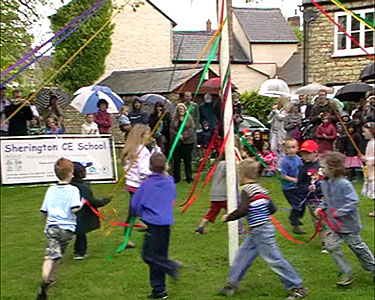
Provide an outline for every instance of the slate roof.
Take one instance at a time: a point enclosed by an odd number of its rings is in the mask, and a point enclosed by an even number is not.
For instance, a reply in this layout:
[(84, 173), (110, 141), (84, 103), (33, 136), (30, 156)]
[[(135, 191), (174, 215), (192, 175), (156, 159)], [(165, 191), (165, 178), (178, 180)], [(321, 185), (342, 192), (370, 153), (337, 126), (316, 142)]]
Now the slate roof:
[[(169, 93), (175, 90), (186, 81), (192, 78), (202, 71), (204, 66), (199, 66), (193, 71), (190, 66), (177, 66), (174, 72), (174, 67), (155, 68), (149, 69), (134, 70), (114, 71), (107, 77), (98, 83), (98, 85), (104, 85), (110, 87), (115, 92), (120, 95), (133, 95), (149, 93)], [(172, 78), (172, 84), (170, 82)]]
[(252, 43), (297, 43), (298, 39), (287, 22), (279, 9), (239, 8), (232, 8), (239, 21), (248, 39)]
[[(204, 31), (173, 31), (173, 62), (195, 62), (199, 57), (201, 53), (214, 33), (214, 31), (210, 32)], [(236, 38), (234, 38), (233, 51), (233, 56), (232, 63), (250, 63), (253, 61), (251, 59), (242, 48)], [(207, 61), (208, 58), (213, 46), (211, 46), (202, 60), (203, 61)], [(218, 62), (217, 54), (213, 61)]]
[[(314, 6), (314, 5), (311, 0), (303, 0), (303, 1), (302, 5), (305, 6)], [(332, 4), (332, 2), (328, 0), (316, 0), (316, 2), (322, 5), (323, 4)], [(340, 2), (343, 2), (345, 6), (345, 1), (346, 2), (360, 2), (363, 0), (343, 0)]]
[(303, 61), (302, 54), (299, 52), (294, 52), (290, 59), (279, 69), (278, 74), (277, 74), (280, 79), (282, 79), (288, 83), (288, 85), (299, 85), (303, 83)]

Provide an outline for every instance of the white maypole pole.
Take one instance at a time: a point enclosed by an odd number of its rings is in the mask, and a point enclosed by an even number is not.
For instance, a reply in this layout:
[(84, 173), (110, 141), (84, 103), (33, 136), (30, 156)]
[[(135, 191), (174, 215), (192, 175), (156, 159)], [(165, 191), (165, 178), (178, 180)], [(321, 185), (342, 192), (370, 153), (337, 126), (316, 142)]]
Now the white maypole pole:
[[(233, 123), (231, 122), (233, 113), (231, 83), (228, 82), (228, 96), (225, 107), (224, 116), (224, 135), (230, 130), (229, 136), (225, 148), (226, 170), (226, 184), (227, 190), (228, 212), (230, 212), (237, 209), (237, 197), (235, 156), (234, 147), (234, 136)], [(230, 48), (228, 19), (228, 5), (227, 0), (219, 0), (218, 10), (219, 22), (226, 19), (222, 32), (220, 47), (220, 67), (221, 85), (223, 88), (223, 83), (230, 67)], [(237, 250), (239, 241), (238, 236), (238, 222), (228, 222), (228, 237), (229, 259), (230, 266), (232, 264)], [(222, 91), (222, 102), (224, 98), (224, 91)], [(228, 4), (231, 5), (231, 0)]]

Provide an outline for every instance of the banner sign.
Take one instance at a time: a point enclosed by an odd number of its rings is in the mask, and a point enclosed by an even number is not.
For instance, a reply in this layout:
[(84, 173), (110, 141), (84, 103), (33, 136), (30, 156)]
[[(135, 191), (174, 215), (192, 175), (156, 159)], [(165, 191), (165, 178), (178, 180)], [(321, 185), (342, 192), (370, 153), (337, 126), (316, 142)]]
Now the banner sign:
[(111, 153), (111, 141), (109, 137), (87, 136), (74, 136), (60, 135), (58, 136), (38, 136), (34, 138), (27, 137), (17, 138), (1, 138), (1, 174), (2, 184), (12, 184), (41, 183), (54, 182), (58, 180), (54, 172), (54, 165), (57, 160), (62, 157), (66, 158), (74, 162), (89, 163), (93, 164), (87, 168), (87, 180), (115, 180), (114, 171)]

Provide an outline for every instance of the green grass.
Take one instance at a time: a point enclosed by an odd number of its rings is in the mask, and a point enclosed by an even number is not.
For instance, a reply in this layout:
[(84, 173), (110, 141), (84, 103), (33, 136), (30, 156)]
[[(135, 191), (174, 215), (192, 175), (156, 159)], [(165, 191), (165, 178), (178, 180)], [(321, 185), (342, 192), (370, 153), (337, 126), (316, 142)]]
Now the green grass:
[[(51, 289), (51, 299), (65, 300), (86, 299), (134, 300), (143, 299), (150, 293), (147, 265), (142, 262), (140, 255), (143, 233), (136, 232), (132, 236), (138, 245), (137, 249), (129, 249), (107, 262), (106, 255), (113, 252), (122, 239), (122, 228), (116, 228), (108, 237), (100, 230), (88, 234), (88, 239), (90, 256), (82, 261), (73, 261), (71, 244), (57, 272), (58, 283)], [(34, 299), (37, 291), (43, 258), (45, 238), (43, 233), (44, 223), (38, 212), (47, 187), (17, 187), (2, 187), (1, 192), (1, 299), (13, 300)], [(225, 283), (228, 270), (227, 226), (220, 221), (207, 227), (208, 235), (195, 235), (193, 231), (209, 206), (209, 187), (201, 196), (188, 212), (181, 216), (176, 207), (176, 223), (173, 228), (170, 246), (170, 256), (185, 263), (179, 282), (174, 282), (168, 279), (168, 291), (171, 299), (185, 299), (212, 300), (224, 298), (217, 295), (217, 291)], [(297, 245), (287, 240), (278, 233), (277, 238), (283, 253), (301, 276), (310, 293), (309, 299), (330, 300), (374, 299), (374, 286), (370, 274), (364, 271), (346, 244), (343, 249), (352, 263), (354, 273), (357, 280), (350, 288), (339, 288), (334, 285), (338, 271), (330, 256), (320, 253), (320, 245), (317, 239), (309, 244)], [(277, 277), (259, 257), (258, 257), (241, 284), (241, 289), (232, 299), (283, 299), (287, 294)], [(374, 251), (374, 220), (367, 216), (373, 205), (369, 199), (361, 199), (360, 210), (363, 226), (362, 237)], [(282, 196), (279, 182), (274, 179), (262, 179), (278, 206), (287, 208), (286, 200)], [(122, 189), (117, 192), (112, 204), (121, 214), (125, 214), (128, 195)], [(183, 201), (189, 192), (191, 186), (181, 182), (178, 186), (178, 202)], [(113, 185), (93, 185), (97, 196), (104, 196), (112, 189)], [(290, 228), (287, 221), (288, 211), (282, 210), (276, 213), (276, 217), (289, 232)], [(309, 231), (305, 238), (313, 233), (310, 216), (306, 214), (304, 228)], [(110, 216), (114, 220), (121, 220), (121, 218)]]

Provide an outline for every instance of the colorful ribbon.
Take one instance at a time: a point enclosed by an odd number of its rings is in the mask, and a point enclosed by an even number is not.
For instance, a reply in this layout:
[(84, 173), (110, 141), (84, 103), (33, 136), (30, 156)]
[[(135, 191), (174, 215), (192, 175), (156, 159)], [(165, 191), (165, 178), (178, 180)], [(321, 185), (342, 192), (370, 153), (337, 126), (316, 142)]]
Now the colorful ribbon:
[(67, 24), (64, 28), (60, 29), (55, 35), (41, 45), (37, 47), (31, 51), (22, 58), (2, 72), (1, 73), (1, 77), (3, 77), (10, 73), (13, 70), (19, 66), (34, 54), (36, 53), (46, 45), (61, 35), (80, 20), (90, 14), (92, 11), (97, 9), (102, 4), (104, 0), (98, 0), (98, 1), (80, 15)]
[(366, 51), (366, 49), (362, 47), (358, 41), (353, 37), (339, 24), (329, 15), (325, 9), (314, 0), (311, 0), (311, 1), (327, 18), (333, 23), (348, 37), (361, 49), (370, 57), (371, 57), (373, 61), (375, 58), (375, 56)]
[(372, 26), (365, 20), (356, 14), (345, 7), (340, 1), (336, 0), (331, 0), (331, 2), (335, 4), (335, 5), (343, 10), (347, 13), (370, 29), (374, 31), (374, 27)]

